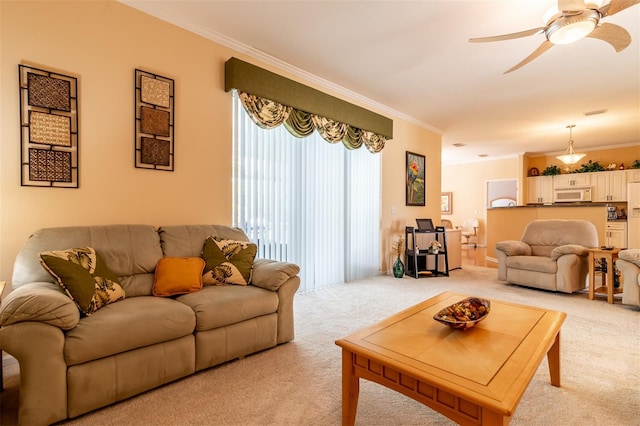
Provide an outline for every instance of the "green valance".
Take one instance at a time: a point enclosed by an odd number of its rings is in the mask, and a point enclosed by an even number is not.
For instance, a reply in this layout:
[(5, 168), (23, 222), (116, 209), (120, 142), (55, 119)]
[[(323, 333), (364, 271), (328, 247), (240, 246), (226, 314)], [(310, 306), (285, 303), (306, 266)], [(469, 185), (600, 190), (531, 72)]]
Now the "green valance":
[(393, 121), (386, 117), (337, 98), (259, 67), (232, 57), (225, 64), (225, 92), (234, 89), (274, 101), (301, 111), (350, 125), (355, 128), (374, 133), (388, 139), (393, 139)]

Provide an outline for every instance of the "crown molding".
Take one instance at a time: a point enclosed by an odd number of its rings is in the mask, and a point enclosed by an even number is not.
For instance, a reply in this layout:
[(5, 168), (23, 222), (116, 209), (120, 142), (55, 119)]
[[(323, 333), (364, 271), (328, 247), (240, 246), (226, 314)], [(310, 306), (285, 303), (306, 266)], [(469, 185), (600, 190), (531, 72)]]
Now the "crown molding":
[(161, 3), (135, 0), (117, 0), (121, 3), (174, 25), (238, 52), (254, 59), (281, 69), (306, 81), (311, 82), (325, 89), (338, 94), (352, 101), (356, 101), (365, 107), (373, 109), (377, 112), (397, 118), (443, 136), (444, 131), (401, 112), (373, 100), (290, 64), (220, 33), (216, 32), (177, 18), (164, 8)]

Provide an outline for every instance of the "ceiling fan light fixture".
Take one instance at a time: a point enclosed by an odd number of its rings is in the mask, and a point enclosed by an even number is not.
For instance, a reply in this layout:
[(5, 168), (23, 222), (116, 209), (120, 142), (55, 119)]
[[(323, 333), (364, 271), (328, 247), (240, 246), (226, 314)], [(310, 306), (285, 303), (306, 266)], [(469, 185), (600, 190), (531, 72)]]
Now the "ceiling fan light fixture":
[(563, 16), (557, 19), (549, 25), (545, 32), (548, 40), (552, 43), (558, 45), (563, 45), (575, 42), (585, 37), (593, 31), (597, 25), (600, 17), (598, 12), (594, 10), (586, 9), (578, 15), (570, 16)]
[(576, 163), (582, 159), (586, 154), (584, 153), (576, 153), (573, 148), (572, 129), (576, 125), (568, 125), (567, 128), (569, 128), (570, 132), (569, 144), (567, 148), (563, 154), (555, 157), (567, 165), (572, 165)]

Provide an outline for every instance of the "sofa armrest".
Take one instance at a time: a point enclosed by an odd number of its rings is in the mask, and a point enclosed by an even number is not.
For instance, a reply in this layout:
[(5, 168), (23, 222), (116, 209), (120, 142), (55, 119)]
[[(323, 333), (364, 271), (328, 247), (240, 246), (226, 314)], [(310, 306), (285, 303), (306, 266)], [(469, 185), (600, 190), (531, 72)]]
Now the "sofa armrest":
[(564, 255), (574, 254), (580, 256), (587, 256), (589, 252), (589, 248), (585, 247), (586, 246), (571, 244), (563, 245), (557, 247), (552, 250), (550, 256), (552, 260), (556, 260)]
[(503, 252), (507, 256), (513, 256), (522, 255), (527, 256), (531, 255), (532, 251), (530, 246), (522, 241), (512, 240), (507, 240), (496, 243), (496, 250)]
[(79, 310), (73, 301), (55, 284), (46, 282), (34, 282), (19, 287), (11, 292), (5, 297), (0, 306), (0, 325), (4, 327), (21, 322), (40, 322), (66, 330), (72, 329), (77, 325), (80, 318)]
[(291, 263), (277, 261), (266, 259), (257, 259), (254, 263), (251, 284), (268, 290), (276, 291), (289, 279), (296, 276), (300, 270), (299, 266)]
[(621, 250), (618, 254), (618, 258), (634, 264), (639, 267), (640, 267), (640, 249), (634, 248), (635, 249), (631, 249)]
[(47, 425), (56, 423), (67, 418), (67, 368), (64, 357), (65, 334), (62, 329), (41, 322), (25, 321), (0, 328), (0, 348), (10, 354), (18, 361), (20, 369), (19, 404), (18, 425)]

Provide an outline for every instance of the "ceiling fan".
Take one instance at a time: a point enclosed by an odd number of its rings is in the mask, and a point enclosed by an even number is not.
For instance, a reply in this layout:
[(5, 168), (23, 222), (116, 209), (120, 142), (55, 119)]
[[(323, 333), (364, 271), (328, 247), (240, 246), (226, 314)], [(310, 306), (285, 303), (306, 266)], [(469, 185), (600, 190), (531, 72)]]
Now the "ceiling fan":
[(602, 40), (608, 43), (618, 52), (626, 48), (631, 43), (631, 36), (625, 29), (617, 25), (609, 23), (600, 23), (601, 19), (612, 15), (639, 3), (640, 0), (612, 0), (607, 4), (601, 6), (594, 0), (558, 0), (558, 8), (551, 11), (551, 16), (547, 18), (545, 26), (519, 32), (495, 36), (469, 39), (469, 42), (488, 42), (508, 40), (540, 34), (544, 34), (546, 39), (536, 50), (518, 64), (508, 70), (504, 74), (517, 70), (545, 52), (555, 44), (570, 44), (583, 38), (588, 37)]

